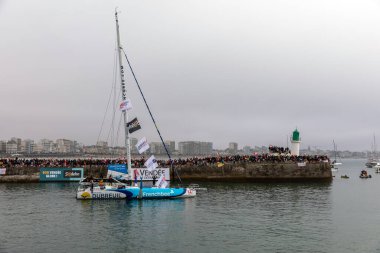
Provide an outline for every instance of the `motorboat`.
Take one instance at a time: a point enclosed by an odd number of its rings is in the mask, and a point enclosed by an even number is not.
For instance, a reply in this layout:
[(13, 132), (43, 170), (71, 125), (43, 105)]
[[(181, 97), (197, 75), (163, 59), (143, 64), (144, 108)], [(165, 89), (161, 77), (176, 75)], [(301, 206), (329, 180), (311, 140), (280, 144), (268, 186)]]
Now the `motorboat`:
[(362, 170), (360, 176), (358, 177), (366, 179), (368, 178), (372, 178), (373, 177), (369, 174), (368, 174), (366, 170)]
[(369, 161), (365, 164), (367, 168), (380, 168), (380, 162), (378, 161), (372, 160), (370, 161)]

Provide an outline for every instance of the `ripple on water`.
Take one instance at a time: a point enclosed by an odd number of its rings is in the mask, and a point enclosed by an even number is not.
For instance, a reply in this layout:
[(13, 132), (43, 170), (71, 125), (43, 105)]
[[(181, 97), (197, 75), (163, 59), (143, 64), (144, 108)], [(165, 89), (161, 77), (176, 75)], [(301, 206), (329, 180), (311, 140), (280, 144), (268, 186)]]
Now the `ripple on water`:
[[(197, 197), (193, 199), (131, 201), (120, 200), (98, 201), (79, 201), (75, 199), (76, 184), (51, 184), (0, 184), (0, 221), (2, 225), (0, 232), (0, 252), (24, 252), (28, 251), (41, 252), (86, 252), (90, 251), (99, 252), (151, 251), (162, 252), (338, 252), (336, 233), (341, 225), (336, 223), (332, 192), (333, 184), (227, 184), (211, 183), (201, 185), (208, 188), (208, 192), (199, 192)], [(372, 250), (380, 244), (370, 245)]]

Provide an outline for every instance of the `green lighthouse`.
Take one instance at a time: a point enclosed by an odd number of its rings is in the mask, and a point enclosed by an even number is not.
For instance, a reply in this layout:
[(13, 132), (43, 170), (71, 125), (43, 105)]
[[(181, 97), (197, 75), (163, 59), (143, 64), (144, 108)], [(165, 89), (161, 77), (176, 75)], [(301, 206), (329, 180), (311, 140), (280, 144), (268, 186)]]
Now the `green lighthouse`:
[(292, 137), (292, 141), (300, 141), (300, 134), (298, 130), (297, 131), (297, 127), (293, 132)]
[(291, 155), (294, 155), (299, 156), (300, 144), (301, 143), (300, 138), (300, 133), (297, 128), (293, 131), (292, 135), (291, 144)]

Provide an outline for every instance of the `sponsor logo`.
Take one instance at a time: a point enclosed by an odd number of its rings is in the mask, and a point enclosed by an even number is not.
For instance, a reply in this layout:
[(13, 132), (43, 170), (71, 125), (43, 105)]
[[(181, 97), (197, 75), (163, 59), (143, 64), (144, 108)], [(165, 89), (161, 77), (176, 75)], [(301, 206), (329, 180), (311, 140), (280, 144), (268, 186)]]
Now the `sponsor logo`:
[(155, 169), (151, 171), (150, 171), (147, 169), (134, 169), (134, 173), (133, 174), (136, 179), (140, 179), (140, 177), (143, 177), (143, 180), (152, 180), (153, 176), (157, 177), (155, 178), (160, 178), (162, 174), (163, 175), (164, 175), (166, 180), (170, 180), (170, 178), (169, 169), (165, 168), (166, 169)]
[(165, 197), (174, 195), (174, 191), (172, 190), (169, 191), (171, 192), (145, 192), (143, 193), (143, 197)]
[(95, 199), (101, 199), (118, 198), (124, 198), (125, 196), (125, 194), (116, 192), (111, 192), (107, 193), (93, 193), (92, 198)]
[(81, 171), (73, 170), (64, 170), (64, 178), (81, 178)]
[(149, 193), (145, 193), (144, 191), (143, 196), (144, 197), (150, 197), (165, 196), (171, 196), (170, 193), (161, 192)]

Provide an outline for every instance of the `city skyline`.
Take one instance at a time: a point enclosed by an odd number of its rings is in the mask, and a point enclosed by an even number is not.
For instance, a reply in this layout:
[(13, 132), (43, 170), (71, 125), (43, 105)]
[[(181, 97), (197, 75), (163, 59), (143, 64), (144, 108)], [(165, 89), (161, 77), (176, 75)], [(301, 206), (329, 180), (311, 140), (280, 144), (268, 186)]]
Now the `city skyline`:
[[(6, 147), (5, 145), (9, 142), (16, 142), (19, 148), (18, 152), (20, 152), (20, 145), (29, 146), (28, 149), (34, 149), (30, 146), (31, 144), (34, 148), (36, 145), (45, 146), (45, 150), (50, 150), (48, 153), (52, 151), (52, 145), (55, 144), (55, 150), (61, 141), (61, 145), (67, 147), (61, 149), (66, 149), (71, 151), (75, 149), (74, 146), (80, 147), (81, 149), (86, 148), (96, 147), (117, 148), (115, 149), (124, 148), (124, 145), (114, 145), (102, 140), (98, 140), (96, 143), (86, 144), (74, 139), (61, 138), (51, 139), (46, 138), (38, 139), (28, 138), (24, 139), (19, 137), (13, 137), (8, 139), (0, 138), (0, 153), (5, 153)], [(248, 153), (254, 150), (271, 147), (270, 146), (286, 147), (290, 148), (290, 140), (288, 145), (281, 146), (272, 143), (264, 145), (255, 144), (241, 145), (238, 143), (232, 141), (228, 143), (223, 147), (215, 147), (212, 141), (208, 142), (204, 141), (194, 140), (179, 141), (175, 140), (165, 140), (165, 143), (170, 153), (183, 149), (188, 150), (188, 147), (181, 147), (180, 145), (191, 145), (198, 144), (205, 145), (207, 146), (197, 147), (195, 149), (205, 150), (210, 150), (204, 154), (212, 153), (210, 151), (231, 151), (232, 154), (238, 151)], [(166, 154), (161, 141), (148, 141), (150, 147), (148, 153), (162, 154)], [(378, 152), (377, 144), (373, 142), (370, 149), (359, 150), (341, 149), (336, 149), (337, 152), (361, 152), (365, 153)], [(334, 148), (325, 148), (305, 144), (301, 146), (301, 150), (316, 151), (334, 151)], [(133, 153), (137, 153), (136, 145), (139, 139), (132, 137), (131, 136), (130, 140)], [(183, 153), (195, 155), (199, 153), (185, 152)], [(74, 144), (68, 144), (68, 142), (72, 142)], [(199, 152), (200, 155), (205, 153)], [(42, 147), (36, 149), (40, 150)], [(40, 151), (33, 151), (36, 152), (42, 152)], [(71, 148), (66, 146), (72, 146)], [(338, 148), (337, 144), (335, 148)], [(194, 147), (190, 148), (194, 150)]]
[[(2, 137), (8, 139), (13, 136), (55, 139), (60, 136), (86, 143), (93, 143), (97, 141), (113, 78), (115, 55), (115, 30), (114, 9), (118, 6), (122, 43), (129, 56), (164, 139), (213, 141), (216, 148), (221, 148), (232, 141), (242, 146), (253, 144), (285, 146), (288, 136), (297, 126), (301, 133), (302, 145), (332, 148), (332, 140), (336, 141), (340, 150), (370, 150), (373, 137), (379, 130), (380, 122), (377, 101), (380, 62), (375, 59), (380, 53), (380, 4), (372, 1), (331, 1), (307, 2), (298, 0), (290, 2), (252, 1), (222, 1), (148, 2), (102, 1), (80, 2), (71, 0), (59, 3), (41, 0), (31, 2), (24, 0), (14, 1), (0, 0), (0, 28), (2, 32), (0, 43), (1, 93), (0, 112), (2, 116), (0, 126)], [(138, 116), (142, 128), (135, 137), (145, 136), (151, 141), (158, 141), (155, 130), (130, 74), (127, 75), (127, 93), (133, 104), (132, 116)]]

